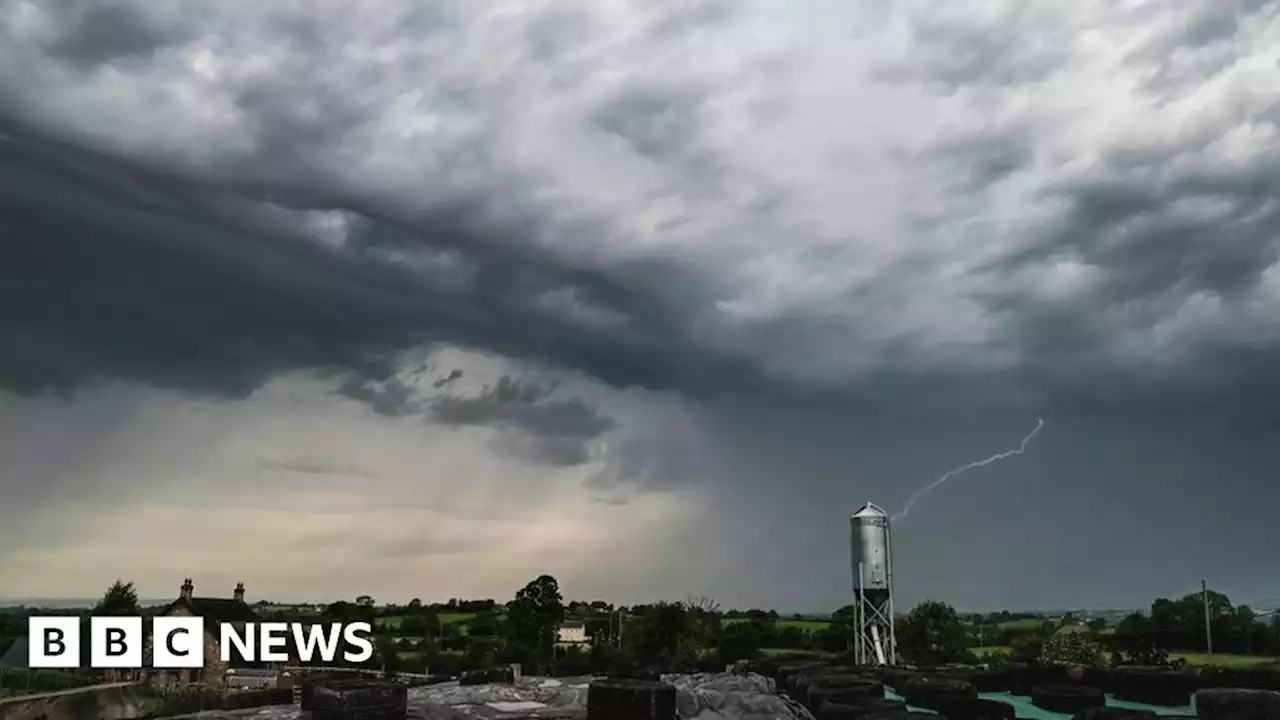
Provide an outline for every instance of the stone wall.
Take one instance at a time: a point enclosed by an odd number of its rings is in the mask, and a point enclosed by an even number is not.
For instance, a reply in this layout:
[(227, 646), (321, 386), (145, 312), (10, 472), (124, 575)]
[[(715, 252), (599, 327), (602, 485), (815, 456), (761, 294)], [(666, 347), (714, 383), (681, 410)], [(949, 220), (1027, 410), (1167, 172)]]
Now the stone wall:
[(0, 699), (0, 720), (84, 720), (89, 718), (105, 720), (119, 720), (138, 717), (142, 698), (144, 694), (140, 683), (114, 683), (49, 693), (10, 698)]
[[(220, 685), (225, 683), (226, 671), (229, 665), (221, 660), (221, 650), (219, 642), (219, 628), (206, 619), (204, 644), (204, 666), (202, 670), (147, 670), (147, 674), (152, 674), (157, 684), (163, 684), (169, 681), (190, 682), (194, 680), (191, 674), (198, 671), (202, 682)], [(170, 611), (169, 616), (191, 616), (185, 607), (179, 606)]]

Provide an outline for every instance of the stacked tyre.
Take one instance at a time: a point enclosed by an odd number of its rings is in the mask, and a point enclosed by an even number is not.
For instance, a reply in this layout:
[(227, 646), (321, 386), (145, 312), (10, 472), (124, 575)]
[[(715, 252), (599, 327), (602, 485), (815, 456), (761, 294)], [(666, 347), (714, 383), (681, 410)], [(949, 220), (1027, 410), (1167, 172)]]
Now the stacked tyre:
[(1066, 667), (1058, 665), (1051, 665), (1030, 664), (1021, 667), (1021, 688), (1023, 692), (1014, 694), (1030, 695), (1035, 687), (1048, 687), (1067, 686), (1076, 684), (1069, 675)]
[(949, 720), (1014, 720), (1016, 716), (1014, 706), (998, 701), (982, 699), (966, 700), (943, 702), (937, 709), (940, 714)]
[(1233, 688), (1273, 690), (1280, 691), (1280, 671), (1266, 669), (1248, 668), (1208, 668), (1200, 673), (1200, 688)]
[(1034, 687), (1031, 693), (1032, 703), (1038, 707), (1054, 712), (1072, 714), (1091, 708), (1105, 706), (1105, 695), (1101, 690), (1092, 687), (1077, 685), (1048, 685)]
[(676, 692), (674, 687), (658, 681), (610, 678), (591, 681), (587, 695), (587, 719), (606, 718), (610, 720), (670, 720), (676, 717)]
[(979, 698), (976, 689), (970, 683), (947, 679), (928, 677), (917, 677), (905, 681), (897, 690), (907, 703), (912, 706), (925, 708), (942, 712), (944, 707), (958, 707), (967, 702), (975, 701)]
[(1114, 690), (1114, 670), (1109, 668), (1087, 668), (1084, 673), (1081, 684), (1100, 689), (1105, 693), (1112, 693)]
[(907, 712), (906, 706), (903, 702), (879, 698), (853, 698), (846, 702), (824, 701), (813, 713), (817, 720), (906, 720)]
[(1177, 707), (1188, 705), (1196, 688), (1196, 677), (1188, 672), (1163, 668), (1123, 667), (1113, 670), (1109, 689), (1115, 697), (1122, 700), (1160, 706)]
[(1280, 692), (1255, 689), (1241, 689), (1213, 688), (1199, 690), (1195, 696), (1197, 715), (1204, 720), (1273, 720), (1280, 717)]
[(883, 679), (886, 685), (892, 688), (900, 693), (903, 686), (907, 681), (922, 676), (914, 671), (897, 668), (883, 670)]
[(975, 671), (967, 678), (979, 693), (994, 693), (1010, 691), (1016, 685), (1013, 670), (1007, 667), (997, 667)]
[(350, 679), (319, 685), (314, 688), (310, 703), (310, 717), (316, 720), (405, 720), (407, 713), (407, 688), (401, 684), (385, 681)]
[[(878, 679), (856, 675), (820, 675), (805, 678), (808, 682), (802, 693), (796, 696), (814, 713), (824, 700), (838, 697), (846, 699), (859, 698), (884, 699), (884, 685)], [(839, 703), (846, 700), (834, 700)]]
[(802, 663), (786, 663), (778, 665), (775, 677), (778, 689), (784, 691), (790, 691), (793, 686), (793, 679), (803, 674), (819, 671), (826, 667), (826, 663), (804, 662)]

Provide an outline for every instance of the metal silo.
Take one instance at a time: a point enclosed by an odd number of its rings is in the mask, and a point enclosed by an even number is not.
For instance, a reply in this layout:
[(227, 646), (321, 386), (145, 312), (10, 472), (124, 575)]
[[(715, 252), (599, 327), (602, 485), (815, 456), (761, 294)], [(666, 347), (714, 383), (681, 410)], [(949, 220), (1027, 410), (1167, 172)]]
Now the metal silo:
[(856, 661), (868, 665), (890, 665), (896, 662), (896, 639), (895, 635), (892, 584), (892, 550), (889, 515), (882, 509), (872, 503), (868, 503), (851, 517), (851, 541), (853, 586), (858, 628), (855, 640)]

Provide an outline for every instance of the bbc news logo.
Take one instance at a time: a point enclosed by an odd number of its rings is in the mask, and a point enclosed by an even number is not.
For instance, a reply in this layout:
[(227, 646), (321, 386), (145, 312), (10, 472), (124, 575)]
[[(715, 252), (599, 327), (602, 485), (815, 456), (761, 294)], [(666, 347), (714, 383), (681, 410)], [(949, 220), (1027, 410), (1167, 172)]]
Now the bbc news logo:
[[(323, 625), (263, 622), (238, 624), (220, 623), (217, 629), (218, 649), (222, 663), (230, 663), (234, 657), (249, 662), (289, 662), (291, 642), (299, 661), (333, 663), (340, 656), (349, 663), (365, 662), (373, 657), (372, 628), (368, 622)], [(89, 666), (96, 669), (122, 668), (186, 669), (203, 667), (205, 662), (205, 625), (202, 617), (157, 617), (152, 619), (151, 663), (144, 666), (144, 647), (148, 639), (144, 631), (144, 618), (135, 616), (90, 617)], [(29, 668), (82, 668), (82, 623), (78, 617), (34, 616), (29, 618)]]

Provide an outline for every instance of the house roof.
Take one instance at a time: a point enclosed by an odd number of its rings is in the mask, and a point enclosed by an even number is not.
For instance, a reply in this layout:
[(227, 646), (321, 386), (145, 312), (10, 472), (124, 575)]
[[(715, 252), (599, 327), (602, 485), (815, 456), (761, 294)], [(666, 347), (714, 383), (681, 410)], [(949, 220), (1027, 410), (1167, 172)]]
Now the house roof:
[(194, 597), (190, 599), (180, 598), (165, 608), (164, 615), (170, 612), (176, 607), (185, 606), (191, 614), (202, 617), (214, 623), (252, 623), (260, 621), (257, 614), (251, 607), (242, 601), (233, 599)]
[(27, 667), (28, 663), (28, 638), (24, 637), (20, 637), (15, 640), (4, 654), (0, 658), (0, 666), (17, 667)]

